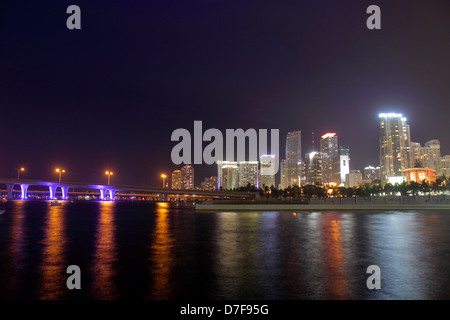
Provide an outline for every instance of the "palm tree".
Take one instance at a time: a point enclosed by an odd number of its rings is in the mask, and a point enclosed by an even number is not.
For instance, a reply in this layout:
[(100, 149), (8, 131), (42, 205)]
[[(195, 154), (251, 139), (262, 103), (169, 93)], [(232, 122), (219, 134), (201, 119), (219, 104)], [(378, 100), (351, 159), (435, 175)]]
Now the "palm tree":
[(411, 192), (414, 197), (415, 200), (415, 196), (419, 193), (418, 192), (421, 188), (420, 184), (415, 181), (410, 181), (408, 187), (408, 188)]
[(423, 180), (421, 186), (421, 190), (423, 193), (427, 193), (428, 191), (428, 195), (430, 198), (431, 188), (427, 180)]
[(394, 187), (391, 183), (386, 183), (383, 188), (383, 190), (387, 196), (388, 194), (391, 195), (392, 191), (393, 193)]
[(407, 194), (407, 193), (409, 189), (407, 182), (403, 182), (400, 184), (396, 185), (396, 192), (400, 192), (402, 196), (408, 195)]
[(304, 196), (310, 199), (316, 194), (316, 187), (313, 185), (307, 185), (303, 187), (303, 192)]

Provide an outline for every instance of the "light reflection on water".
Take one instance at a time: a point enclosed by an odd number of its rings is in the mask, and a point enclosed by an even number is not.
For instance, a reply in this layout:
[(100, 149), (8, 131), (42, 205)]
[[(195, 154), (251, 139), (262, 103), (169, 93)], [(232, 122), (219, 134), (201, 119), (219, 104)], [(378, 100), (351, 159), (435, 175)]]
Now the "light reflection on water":
[[(24, 261), (26, 257), (26, 248), (25, 215), (24, 202), (18, 202), (16, 214), (12, 218), (11, 226), (9, 236), (9, 243), (7, 251), (9, 255), (10, 266), (12, 266), (13, 272), (9, 273), (7, 289), (14, 287), (19, 288), (23, 288), (24, 277), (26, 272), (24, 264)], [(13, 290), (8, 295), (12, 300), (18, 296), (18, 291)]]
[(169, 224), (169, 216), (170, 212), (168, 203), (157, 203), (156, 208), (156, 228), (150, 236), (152, 240), (150, 259), (153, 263), (149, 272), (153, 278), (153, 285), (150, 290), (148, 299), (163, 300), (171, 298), (171, 290), (174, 285), (170, 283), (173, 264), (173, 255), (172, 248), (174, 244), (174, 240), (171, 234), (172, 231)]
[(67, 242), (65, 231), (66, 226), (65, 223), (65, 212), (66, 204), (59, 206), (48, 206), (47, 214), (45, 219), (44, 234), (44, 239), (42, 243), (44, 246), (42, 252), (42, 261), (39, 268), (41, 277), (38, 293), (38, 299), (50, 300), (62, 299), (66, 289), (66, 280), (65, 271), (68, 265), (65, 259), (65, 246)]
[[(194, 212), (190, 209), (173, 208), (168, 203), (142, 204), (106, 202), (92, 203), (66, 203), (58, 207), (51, 207), (47, 202), (8, 201), (6, 213), (0, 217), (0, 299), (69, 299), (73, 297), (66, 287), (68, 261), (85, 261), (89, 267), (82, 271), (83, 287), (80, 294), (87, 299), (124, 299), (132, 291), (134, 299), (188, 299), (192, 297), (204, 299), (450, 299), (450, 216), (446, 211), (414, 212), (301, 212)], [(381, 290), (370, 290), (366, 288), (367, 267), (374, 264), (381, 267)], [(86, 242), (76, 250), (78, 234), (93, 235), (80, 240)], [(77, 219), (76, 215), (96, 217), (92, 219)]]
[(116, 299), (120, 297), (118, 294), (115, 279), (117, 272), (117, 268), (116, 264), (117, 260), (116, 230), (115, 219), (115, 207), (114, 202), (99, 202), (99, 213), (97, 225), (97, 230), (95, 238), (95, 251), (93, 261), (93, 266), (91, 271), (93, 274), (93, 281), (96, 285), (92, 293), (93, 299)]
[(340, 217), (337, 217), (326, 214), (322, 220), (323, 237), (322, 248), (323, 253), (322, 255), (325, 266), (325, 274), (329, 275), (333, 275), (327, 284), (327, 288), (331, 299), (343, 299), (347, 298), (347, 276), (346, 271), (344, 268), (344, 254), (342, 244), (341, 222)]

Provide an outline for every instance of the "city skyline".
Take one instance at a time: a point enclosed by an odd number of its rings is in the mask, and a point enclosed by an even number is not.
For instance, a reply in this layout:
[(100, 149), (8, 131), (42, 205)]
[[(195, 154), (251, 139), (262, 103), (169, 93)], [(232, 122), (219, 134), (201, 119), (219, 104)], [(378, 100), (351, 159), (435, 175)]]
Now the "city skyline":
[[(392, 131), (398, 131), (398, 126), (408, 139), (407, 151), (400, 151), (403, 147), (398, 146), (398, 156), (396, 169), (391, 172), (391, 176), (403, 176), (402, 171), (418, 166), (435, 169), (437, 174), (443, 174), (448, 175), (450, 172), (448, 164), (450, 155), (443, 154), (440, 148), (442, 139), (435, 139), (425, 142), (423, 148), (421, 142), (413, 142), (410, 133), (410, 125), (406, 123), (407, 119), (401, 114), (393, 112), (378, 114), (381, 126), (379, 149), (379, 162), (373, 161), (360, 167), (350, 165), (349, 147), (338, 145), (338, 134), (328, 132), (322, 135), (319, 144), (319, 148), (315, 147), (312, 140), (311, 150), (316, 149), (320, 150), (307, 152), (302, 155), (298, 159), (301, 163), (305, 176), (298, 178), (305, 179), (301, 185), (314, 184), (318, 185), (327, 183), (346, 184), (345, 174), (360, 172), (362, 180), (366, 180), (366, 170), (376, 168), (380, 170), (378, 180), (389, 181), (383, 178), (383, 165), (381, 160), (386, 151), (383, 142), (385, 140), (384, 121), (395, 120)], [(170, 186), (174, 189), (189, 189), (200, 188), (209, 179), (214, 178), (221, 182), (221, 169), (224, 163), (228, 171), (232, 166), (234, 176), (226, 189), (233, 189), (246, 186), (241, 180), (243, 169), (246, 176), (244, 180), (260, 188), (265, 184), (261, 176), (261, 161), (244, 161), (219, 161), (220, 164), (208, 165), (215, 168), (217, 175), (197, 177), (197, 184), (194, 183), (194, 168), (200, 165), (186, 164), (175, 166), (167, 165), (175, 170), (162, 169), (161, 173), (156, 173), (164, 181), (163, 185), (166, 189)], [(287, 160), (280, 156), (280, 164), (279, 169), (269, 180), (275, 181), (274, 186), (283, 189), (290, 185), (297, 184), (297, 182), (290, 184), (285, 180), (286, 185), (283, 184), (283, 174), (288, 175)], [(298, 129), (287, 133), (285, 146), (286, 156), (294, 154), (298, 157), (297, 152), (288, 151), (289, 140), (293, 142), (296, 150), (302, 150), (302, 130)], [(308, 173), (308, 163), (319, 155), (319, 164), (315, 161), (313, 169), (314, 173)], [(27, 170), (22, 166), (17, 166), (14, 171), (18, 178)], [(53, 170), (61, 181), (61, 173), (67, 171), (58, 169)], [(330, 151), (333, 155), (328, 163), (329, 168), (327, 173), (326, 160)], [(106, 171), (108, 182), (113, 172)], [(249, 169), (255, 177), (247, 177)], [(245, 165), (252, 165), (252, 169), (247, 168), (241, 169)], [(261, 158), (274, 156), (270, 154)], [(392, 139), (400, 139), (397, 135)], [(334, 178), (326, 178), (328, 174)], [(48, 180), (56, 180), (54, 176)], [(174, 188), (174, 179), (177, 180)], [(396, 145), (401, 142), (391, 143)], [(341, 172), (345, 166), (345, 172)], [(217, 189), (221, 187), (219, 182)], [(293, 141), (293, 134), (296, 135)], [(246, 148), (250, 147), (246, 143)], [(173, 178), (175, 173), (177, 177)]]
[[(382, 14), (382, 30), (368, 30), (366, 24), (368, 3), (296, 2), (273, 5), (269, 0), (256, 3), (249, 1), (222, 3), (176, 1), (171, 4), (137, 3), (132, 6), (120, 1), (111, 6), (84, 1), (77, 1), (82, 13), (82, 30), (66, 29), (67, 5), (63, 3), (24, 3), (17, 1), (2, 5), (2, 49), (0, 53), (0, 96), (3, 157), (0, 158), (0, 177), (14, 178), (19, 167), (27, 168), (20, 177), (39, 179), (57, 179), (55, 168), (65, 168), (63, 180), (99, 183), (106, 183), (105, 169), (113, 171), (112, 183), (161, 186), (161, 173), (169, 174), (178, 167), (170, 161), (171, 133), (178, 128), (191, 129), (193, 121), (202, 120), (205, 126), (223, 131), (228, 128), (276, 128), (280, 130), (280, 153), (284, 146), (284, 138), (289, 131), (302, 130), (302, 156), (312, 150), (312, 131), (316, 138), (315, 150), (319, 148), (318, 137), (328, 132), (336, 132), (340, 142), (351, 149), (351, 167), (360, 170), (369, 165), (376, 166), (379, 155), (377, 114), (392, 111), (407, 115), (413, 141), (422, 144), (438, 138), (443, 156), (450, 153), (448, 133), (450, 53), (447, 31), (450, 27), (446, 14), (450, 4), (442, 1), (412, 6), (409, 1), (378, 1)], [(216, 175), (217, 167), (194, 165), (197, 186), (205, 178)]]

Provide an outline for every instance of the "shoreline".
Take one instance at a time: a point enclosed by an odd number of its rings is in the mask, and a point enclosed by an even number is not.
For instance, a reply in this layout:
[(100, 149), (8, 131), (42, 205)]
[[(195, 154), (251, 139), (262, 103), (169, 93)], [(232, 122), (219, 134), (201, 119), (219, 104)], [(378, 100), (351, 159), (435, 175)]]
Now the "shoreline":
[(202, 203), (195, 206), (195, 211), (225, 211), (223, 210), (232, 211), (332, 211), (355, 210), (421, 210), (450, 210), (450, 204), (372, 204), (230, 204), (206, 204)]

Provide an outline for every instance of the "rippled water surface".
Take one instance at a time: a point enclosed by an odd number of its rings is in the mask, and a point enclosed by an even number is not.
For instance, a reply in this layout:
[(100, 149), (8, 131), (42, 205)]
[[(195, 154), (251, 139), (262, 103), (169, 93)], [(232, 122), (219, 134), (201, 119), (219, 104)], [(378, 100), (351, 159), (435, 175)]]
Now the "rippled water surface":
[[(52, 206), (46, 201), (10, 201), (3, 205), (7, 212), (0, 216), (0, 299), (280, 299), (450, 299), (450, 212), (442, 211), (336, 212), (194, 212), (192, 208), (173, 207), (165, 203), (111, 202), (64, 202), (62, 206)], [(66, 268), (70, 265), (77, 265), (82, 269), (82, 290), (68, 290)], [(381, 270), (381, 290), (369, 290), (366, 285), (367, 269), (371, 265), (378, 265)]]

